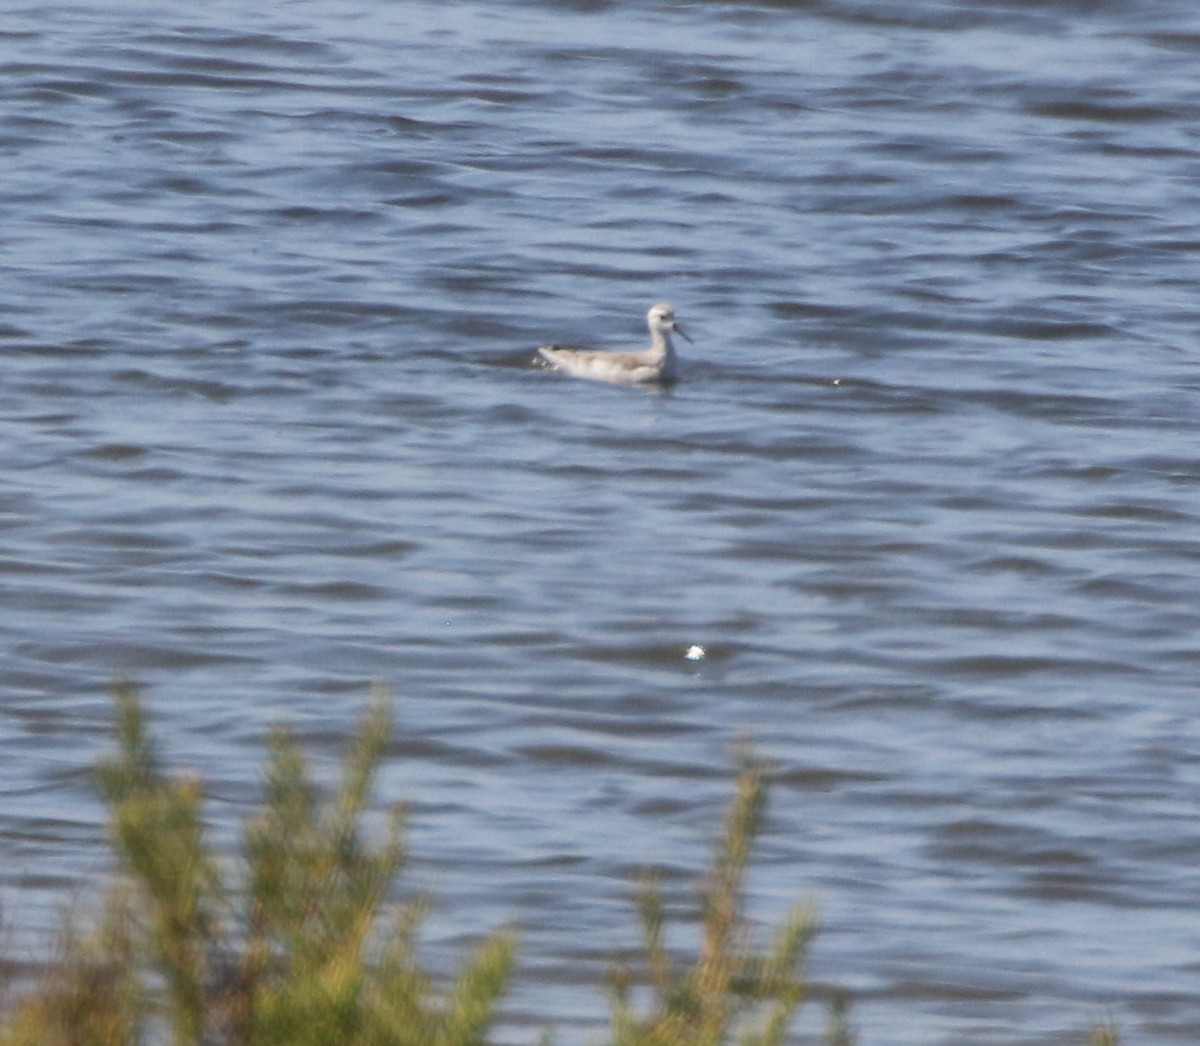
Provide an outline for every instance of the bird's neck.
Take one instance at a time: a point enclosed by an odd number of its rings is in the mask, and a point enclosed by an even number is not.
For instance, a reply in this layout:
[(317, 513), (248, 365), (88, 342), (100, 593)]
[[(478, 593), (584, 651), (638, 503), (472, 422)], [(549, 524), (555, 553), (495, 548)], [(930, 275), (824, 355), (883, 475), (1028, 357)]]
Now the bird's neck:
[(674, 347), (668, 332), (660, 330), (653, 330), (650, 351), (655, 357), (660, 359), (673, 357), (675, 353)]

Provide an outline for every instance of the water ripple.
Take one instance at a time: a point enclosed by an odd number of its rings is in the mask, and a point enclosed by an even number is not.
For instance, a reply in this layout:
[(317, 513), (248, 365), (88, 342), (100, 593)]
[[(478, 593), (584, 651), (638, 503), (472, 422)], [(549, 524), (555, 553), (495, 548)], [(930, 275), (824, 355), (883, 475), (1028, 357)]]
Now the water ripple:
[[(411, 801), (415, 877), (440, 897), (430, 941), (438, 960), (483, 927), (518, 918), (527, 971), (506, 1016), (502, 1041), (534, 1042), (548, 1020), (574, 1041), (595, 1038), (606, 1014), (602, 983), (633, 872), (659, 861), (672, 898), (694, 883), (728, 786), (730, 745), (749, 736), (779, 772), (751, 911), (815, 893), (824, 912), (813, 977), (853, 986), (863, 1043), (1068, 1041), (1108, 1008), (1137, 1043), (1196, 1042), (1195, 941), (1179, 912), (1195, 908), (1196, 654), (1196, 315), (1194, 18), (1183, 4), (888, 4), (870, 0), (686, 5), (398, 3), (354, 11), (320, 2), (249, 12), (221, 0), (205, 8), (19, 8), (0, 30), (4, 235), (0, 242), (1, 405), (8, 478), (0, 503), (5, 765), (1, 892), (19, 942), (54, 929), (61, 900), (95, 878), (104, 838), (90, 781), (114, 676), (143, 679), (170, 758), (203, 773), (220, 839), (255, 796), (267, 726), (286, 717), (329, 766), (374, 677), (394, 684), (402, 723), (381, 776), (385, 797)], [(646, 303), (672, 299), (691, 332), (682, 384), (665, 394), (557, 380), (534, 365), (534, 346), (552, 340), (640, 342)]]

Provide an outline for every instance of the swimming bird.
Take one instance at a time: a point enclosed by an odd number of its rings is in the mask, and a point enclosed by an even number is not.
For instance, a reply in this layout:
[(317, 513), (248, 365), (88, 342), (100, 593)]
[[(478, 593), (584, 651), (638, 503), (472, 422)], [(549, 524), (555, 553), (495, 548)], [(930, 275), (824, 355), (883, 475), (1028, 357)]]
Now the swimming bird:
[(626, 384), (673, 383), (677, 378), (677, 359), (670, 333), (677, 333), (687, 341), (691, 340), (676, 321), (674, 310), (670, 304), (660, 303), (652, 306), (647, 313), (647, 322), (651, 336), (651, 346), (641, 351), (609, 351), (550, 345), (539, 347), (538, 352), (555, 369), (574, 376)]

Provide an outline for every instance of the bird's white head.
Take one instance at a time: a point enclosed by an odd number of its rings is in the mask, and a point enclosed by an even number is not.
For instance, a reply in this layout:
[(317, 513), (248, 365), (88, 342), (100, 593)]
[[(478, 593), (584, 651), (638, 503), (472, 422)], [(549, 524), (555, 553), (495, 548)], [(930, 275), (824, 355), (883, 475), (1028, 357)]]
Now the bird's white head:
[(673, 332), (677, 333), (686, 340), (690, 342), (691, 340), (676, 320), (674, 309), (671, 305), (664, 303), (659, 303), (652, 306), (647, 313), (647, 323), (652, 333), (666, 333)]

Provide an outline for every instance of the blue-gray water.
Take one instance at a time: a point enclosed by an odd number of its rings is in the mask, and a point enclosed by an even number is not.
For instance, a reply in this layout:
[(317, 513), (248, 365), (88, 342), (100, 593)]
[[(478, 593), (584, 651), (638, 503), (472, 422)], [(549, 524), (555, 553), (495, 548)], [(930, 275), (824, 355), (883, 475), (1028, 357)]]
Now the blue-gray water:
[[(1138, 1045), (1200, 1042), (1200, 743), (1195, 684), (1200, 661), (1200, 15), (1192, 2), (812, 0), (808, 3), (518, 2), (16, 3), (0, 20), (0, 890), (11, 940), (33, 945), (108, 868), (89, 769), (106, 747), (111, 679), (140, 680), (170, 759), (204, 775), (215, 837), (228, 841), (255, 798), (265, 730), (290, 719), (329, 773), (375, 678), (397, 693), (400, 724), (379, 796), (411, 802), (412, 884), (436, 891), (425, 953), (444, 969), (476, 934), (512, 919), (522, 927), (522, 962), (499, 1039), (529, 1043), (549, 1021), (565, 1043), (595, 1041), (606, 1015), (600, 984), (613, 953), (634, 943), (628, 877), (657, 862), (679, 907), (700, 873), (730, 785), (730, 746), (747, 737), (780, 771), (751, 889), (751, 913), (766, 922), (810, 895), (823, 911), (811, 968), (818, 983), (849, 986), (863, 1046), (1070, 1043), (1108, 1013)], [(645, 307), (670, 299), (693, 336), (680, 386), (666, 395), (561, 379), (531, 362), (541, 341), (641, 342)]]

